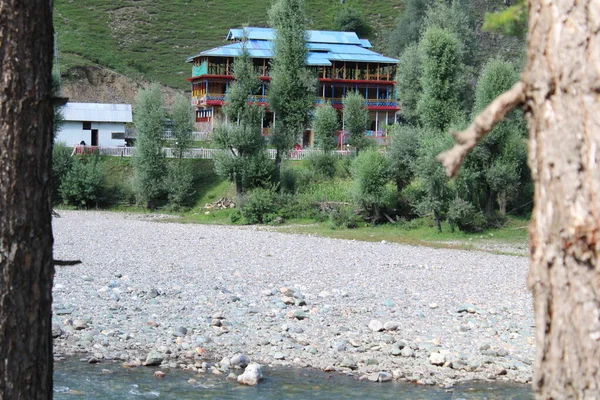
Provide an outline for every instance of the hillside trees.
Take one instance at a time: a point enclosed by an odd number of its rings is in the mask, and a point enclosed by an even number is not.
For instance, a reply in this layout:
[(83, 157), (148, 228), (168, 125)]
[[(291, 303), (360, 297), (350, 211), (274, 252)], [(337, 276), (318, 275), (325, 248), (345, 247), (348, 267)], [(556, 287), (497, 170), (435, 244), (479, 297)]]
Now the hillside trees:
[(138, 200), (145, 203), (148, 208), (152, 209), (156, 208), (157, 202), (164, 193), (164, 179), (167, 169), (162, 149), (163, 141), (162, 137), (166, 112), (164, 108), (161, 90), (159, 84), (153, 84), (149, 87), (142, 89), (138, 92), (136, 99), (133, 120), (137, 131), (136, 144), (136, 150), (134, 158), (135, 174), (135, 188)]
[(394, 29), (390, 34), (388, 40), (388, 53), (394, 57), (399, 57), (403, 52), (405, 48), (419, 40), (420, 30), (422, 22), (425, 16), (429, 4), (432, 0), (407, 0), (405, 10), (398, 18)]
[(591, 399), (597, 397), (600, 380), (598, 370), (600, 319), (600, 299), (598, 283), (600, 279), (600, 218), (600, 178), (597, 149), (600, 144), (599, 60), (598, 55), (600, 10), (597, 1), (590, 0), (573, 3), (560, 3), (528, 0), (529, 25), (527, 64), (521, 79), (484, 109), (467, 129), (455, 135), (456, 143), (453, 149), (439, 156), (449, 173), (455, 174), (470, 150), (515, 107), (523, 106), (529, 129), (529, 164), (535, 184), (534, 209), (529, 231), (530, 249), (530, 266), (528, 282), (534, 297), (536, 348), (533, 383), (537, 399)]
[(420, 121), (419, 119), (420, 115), (417, 110), (417, 106), (422, 92), (421, 82), (420, 84), (422, 69), (422, 59), (420, 50), (417, 44), (413, 44), (405, 48), (400, 57), (400, 67), (398, 70), (396, 81), (396, 89), (401, 108), (400, 112), (404, 123), (412, 125), (418, 125)]
[(237, 196), (241, 197), (244, 191), (256, 186), (264, 186), (272, 177), (272, 165), (265, 152), (265, 145), (261, 127), (262, 123), (263, 110), (259, 105), (249, 104), (249, 96), (258, 89), (260, 83), (253, 69), (250, 56), (244, 40), (240, 56), (235, 59), (233, 68), (235, 78), (226, 95), (226, 104), (224, 112), (228, 118), (229, 122), (217, 126), (213, 135), (215, 143), (226, 152), (219, 153), (215, 159), (215, 170), (220, 176), (235, 183)]
[(33, 400), (52, 399), (53, 359), (51, 327), (52, 320), (53, 240), (51, 221), (51, 162), (53, 135), (53, 101), (51, 85), (52, 50), (52, 3), (45, 0), (0, 0), (0, 99), (0, 219), (0, 330), (0, 396), (4, 399), (22, 399)]
[(275, 36), (271, 69), (271, 79), (269, 95), (270, 105), (275, 114), (275, 120), (271, 142), (277, 150), (275, 161), (275, 180), (278, 181), (281, 161), (284, 153), (292, 149), (298, 138), (304, 131), (310, 120), (315, 95), (316, 79), (305, 66), (307, 55), (306, 17), (303, 0), (277, 0), (269, 11), (269, 22), (271, 27), (275, 29)]

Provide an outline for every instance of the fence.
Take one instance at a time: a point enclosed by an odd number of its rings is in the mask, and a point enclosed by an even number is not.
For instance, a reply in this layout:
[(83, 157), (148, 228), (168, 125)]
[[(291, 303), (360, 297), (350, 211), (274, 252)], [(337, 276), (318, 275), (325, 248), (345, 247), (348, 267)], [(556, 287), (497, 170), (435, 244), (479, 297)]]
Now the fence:
[[(106, 156), (132, 157), (135, 153), (136, 147), (102, 147), (80, 146), (75, 146), (72, 154), (92, 154), (97, 153)], [(198, 148), (193, 148), (188, 150), (184, 154), (184, 158), (207, 159), (213, 159), (217, 153), (224, 151), (220, 149)], [(290, 160), (304, 160), (315, 154), (321, 154), (322, 150), (308, 149), (301, 150), (293, 150), (286, 153), (283, 158)], [(177, 158), (176, 149), (170, 148), (163, 148), (163, 154), (168, 158)], [(333, 155), (341, 158), (354, 153), (348, 150), (332, 151)], [(267, 149), (267, 153), (271, 159), (275, 159), (276, 153), (276, 149)]]

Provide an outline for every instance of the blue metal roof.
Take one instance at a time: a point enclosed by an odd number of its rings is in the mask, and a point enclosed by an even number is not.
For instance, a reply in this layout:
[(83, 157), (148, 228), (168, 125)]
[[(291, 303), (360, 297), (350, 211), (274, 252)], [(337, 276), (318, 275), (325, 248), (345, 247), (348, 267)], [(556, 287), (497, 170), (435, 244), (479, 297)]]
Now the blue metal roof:
[[(358, 39), (355, 33), (347, 32), (315, 31), (309, 31), (311, 40), (307, 43), (308, 50), (307, 65), (316, 66), (330, 66), (333, 61), (390, 63), (397, 64), (398, 60), (384, 56), (369, 49), (371, 45), (367, 39)], [(248, 37), (247, 48), (252, 58), (264, 58), (268, 59), (273, 57), (273, 42), (274, 30), (267, 28), (245, 28)], [(236, 42), (208, 50), (188, 58), (186, 62), (191, 62), (194, 58), (202, 56), (215, 57), (236, 57), (241, 54), (242, 42)], [(243, 37), (243, 29), (231, 29), (227, 38), (232, 41)]]
[[(353, 44), (361, 46), (363, 44), (361, 40), (354, 32), (326, 31), (308, 30), (308, 42), (317, 43)], [(249, 40), (263, 40), (270, 41), (274, 40), (275, 32), (272, 28), (248, 27), (246, 28), (230, 29), (226, 40), (241, 40), (244, 35), (244, 29)]]

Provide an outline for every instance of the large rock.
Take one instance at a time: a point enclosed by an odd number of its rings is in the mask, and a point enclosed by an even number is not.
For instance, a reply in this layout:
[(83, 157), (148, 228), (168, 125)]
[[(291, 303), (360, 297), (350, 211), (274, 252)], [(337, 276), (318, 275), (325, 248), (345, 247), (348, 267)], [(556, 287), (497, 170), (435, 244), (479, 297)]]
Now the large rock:
[(377, 320), (371, 320), (368, 325), (369, 329), (370, 329), (375, 332), (379, 332), (384, 330), (384, 325), (381, 321)]
[(153, 350), (148, 353), (145, 363), (144, 361), (144, 366), (156, 366), (161, 364), (164, 359), (164, 355), (156, 350)]
[(241, 354), (236, 354), (231, 358), (230, 363), (232, 367), (237, 368), (243, 368), (247, 367), (250, 362), (250, 360), (247, 355)]
[(238, 383), (253, 386), (257, 385), (259, 381), (263, 378), (261, 365), (256, 363), (250, 363), (245, 369), (244, 373), (238, 376), (237, 379)]
[(432, 352), (429, 358), (430, 364), (438, 366), (443, 366), (446, 360), (444, 355), (437, 352)]

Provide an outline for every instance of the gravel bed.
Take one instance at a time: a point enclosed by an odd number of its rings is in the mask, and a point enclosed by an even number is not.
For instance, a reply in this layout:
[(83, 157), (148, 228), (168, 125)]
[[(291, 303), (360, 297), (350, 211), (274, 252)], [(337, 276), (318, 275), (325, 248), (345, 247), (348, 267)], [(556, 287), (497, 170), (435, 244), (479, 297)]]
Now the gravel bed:
[(121, 360), (127, 367), (144, 364), (186, 368), (209, 373), (226, 374), (250, 361), (273, 365), (294, 365), (352, 374), (374, 381), (394, 379), (451, 387), (456, 381), (471, 379), (508, 380), (526, 383), (531, 380), (531, 365), (534, 354), (532, 298), (526, 287), (527, 258), (498, 255), (483, 252), (425, 248), (387, 243), (371, 243), (286, 234), (256, 229), (156, 222), (161, 219), (117, 213), (65, 211), (53, 221), (55, 259), (82, 259), (82, 265), (57, 267), (55, 276), (53, 330), (56, 357), (78, 354), (87, 361)]

